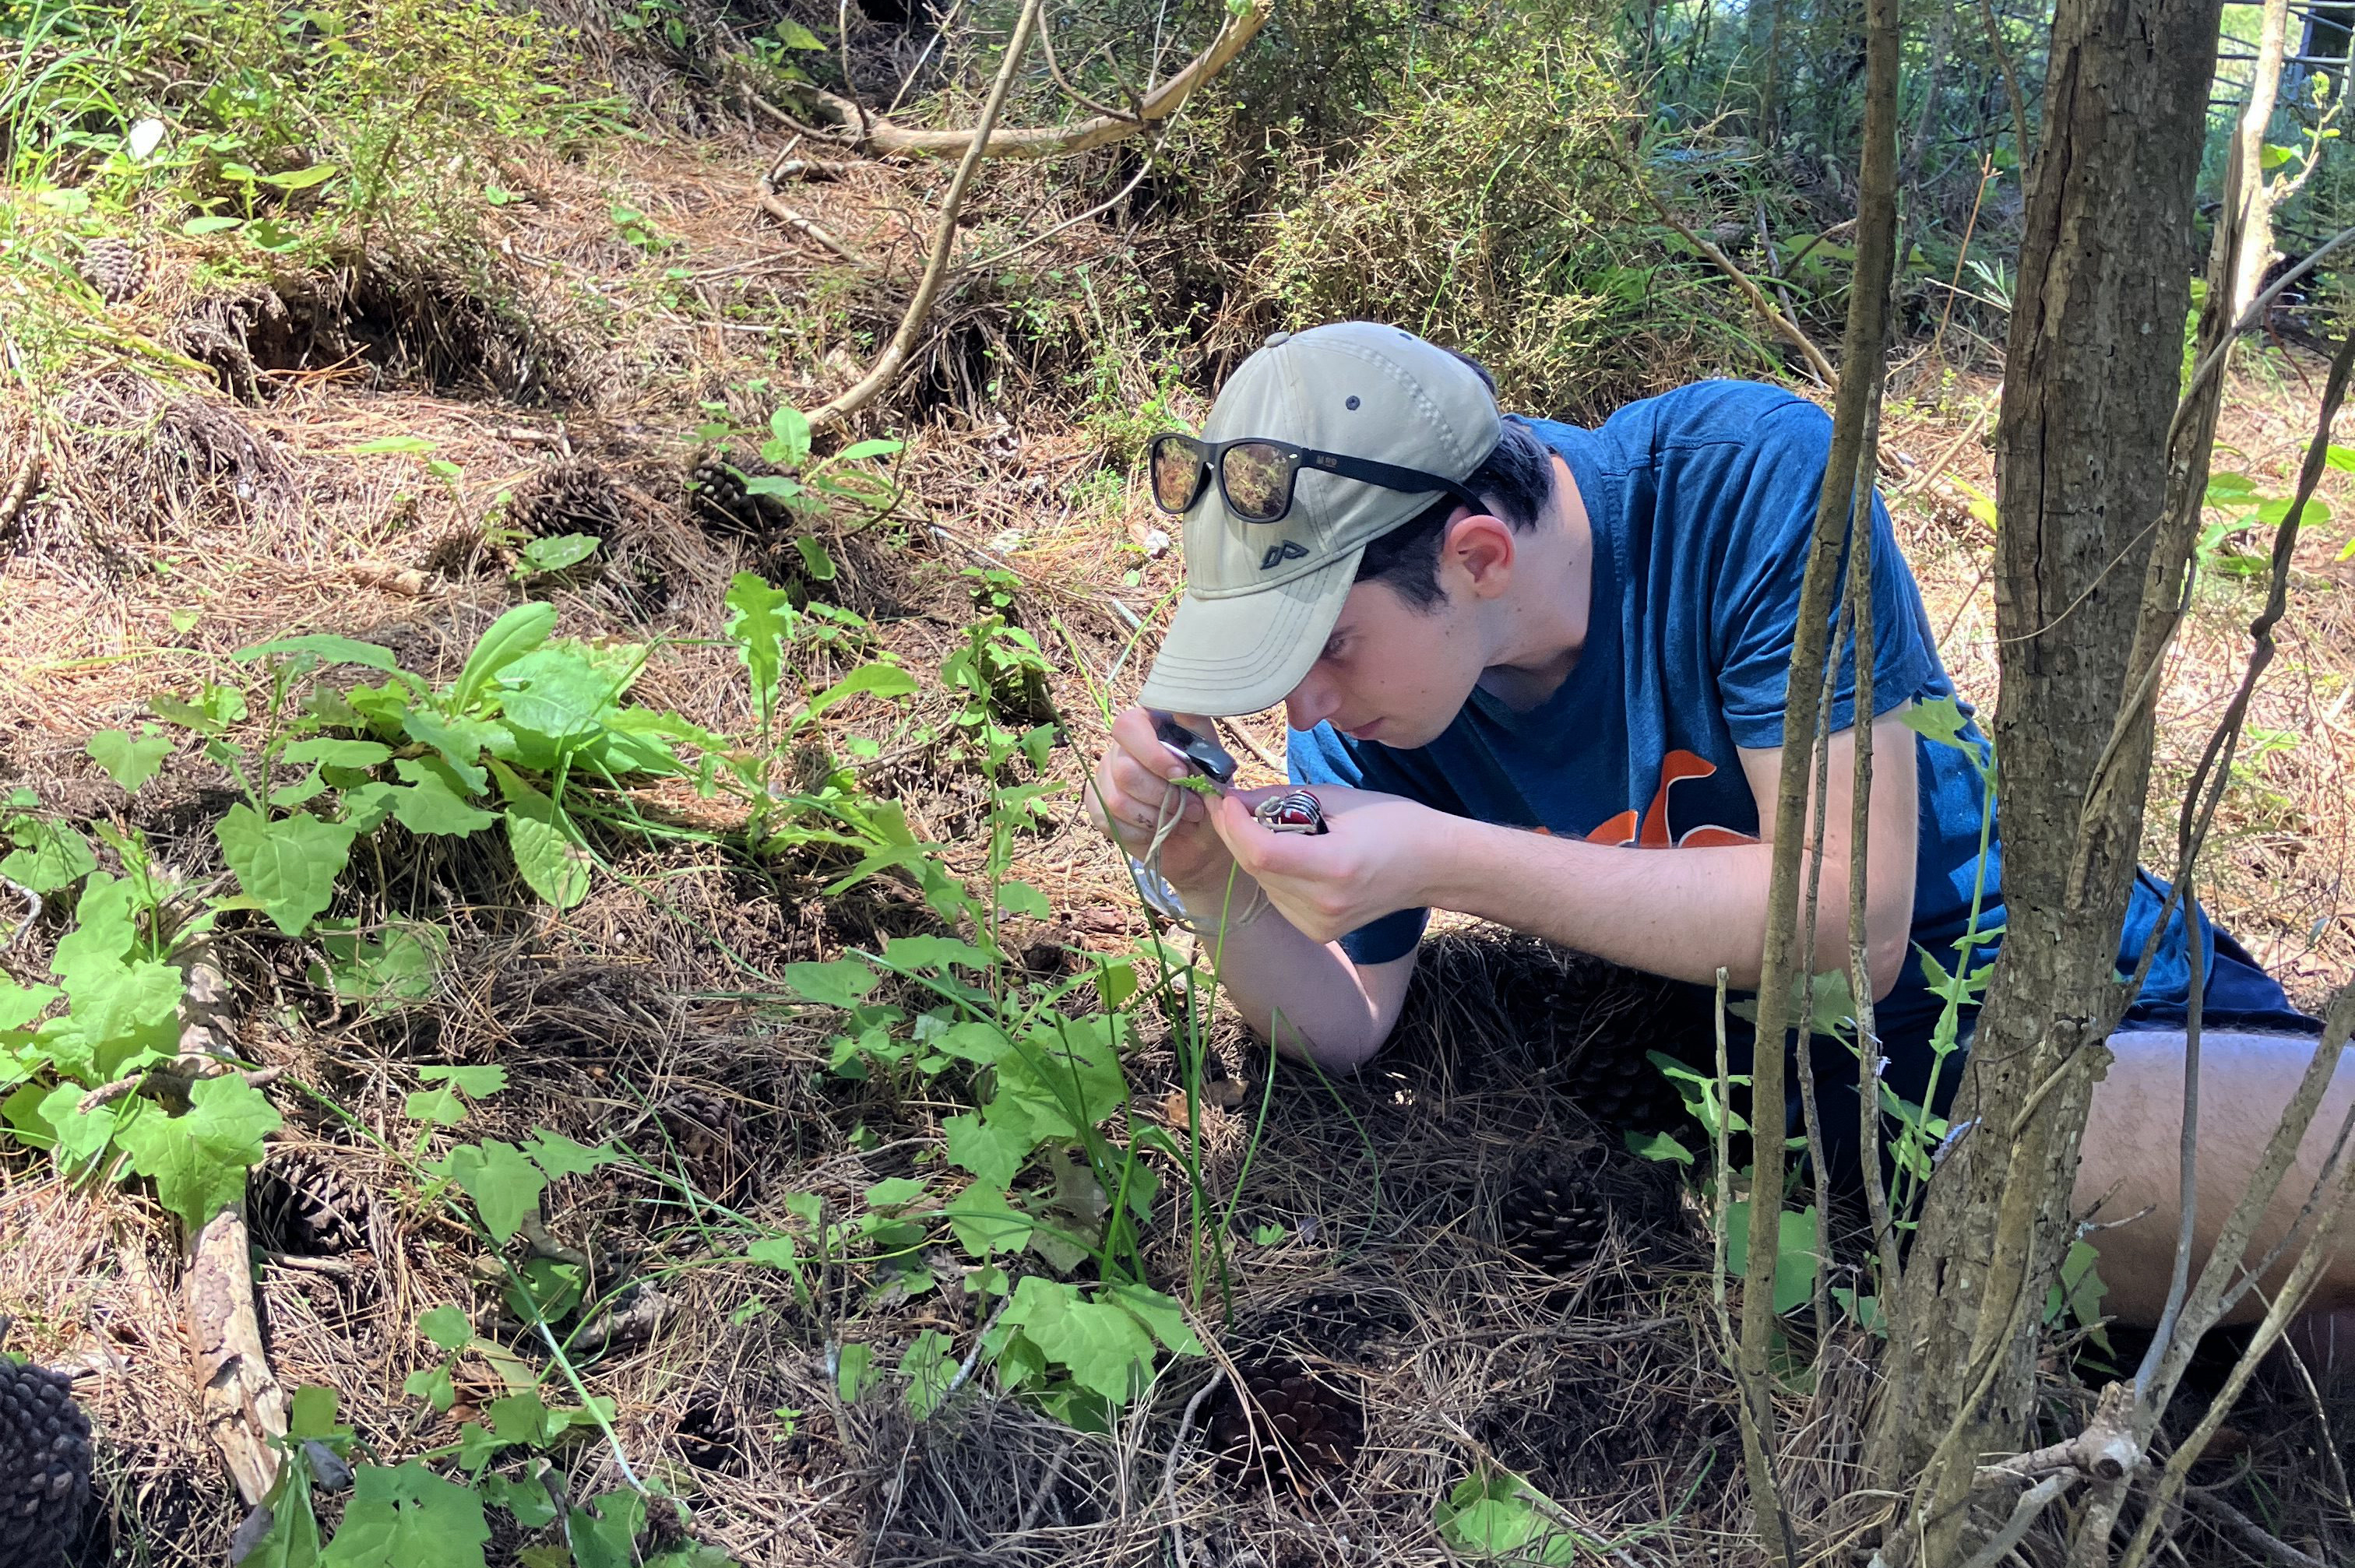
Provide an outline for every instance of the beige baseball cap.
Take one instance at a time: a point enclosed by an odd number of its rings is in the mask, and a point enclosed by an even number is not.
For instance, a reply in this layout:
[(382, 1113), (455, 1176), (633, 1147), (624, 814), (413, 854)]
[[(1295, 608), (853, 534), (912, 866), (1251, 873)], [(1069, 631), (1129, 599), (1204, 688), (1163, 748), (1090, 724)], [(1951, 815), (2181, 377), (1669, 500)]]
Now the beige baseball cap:
[[(1252, 523), (1231, 514), (1214, 474), (1204, 484), (1182, 523), (1188, 583), (1141, 694), (1146, 705), (1221, 717), (1257, 712), (1279, 703), (1305, 678), (1331, 634), (1368, 542), (1416, 517), (1447, 493), (1443, 489), (1408, 492), (1320, 470), (1313, 457), (1299, 467), (1289, 513), (1274, 523)], [(1235, 371), (1217, 399), (1201, 438), (1210, 443), (1259, 437), (1462, 482), (1492, 454), (1503, 435), (1499, 413), (1487, 384), (1469, 364), (1402, 329), (1372, 323), (1342, 323), (1273, 336)]]

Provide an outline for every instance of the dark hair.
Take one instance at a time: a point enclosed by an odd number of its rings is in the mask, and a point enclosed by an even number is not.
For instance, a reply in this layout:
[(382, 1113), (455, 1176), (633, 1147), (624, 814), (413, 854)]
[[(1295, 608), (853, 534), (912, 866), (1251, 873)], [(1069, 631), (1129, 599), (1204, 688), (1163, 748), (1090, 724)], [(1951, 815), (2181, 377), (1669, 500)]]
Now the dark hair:
[[(1497, 447), (1465, 482), (1465, 488), (1487, 501), (1494, 513), (1518, 533), (1533, 529), (1552, 495), (1553, 474), (1550, 451), (1524, 421), (1508, 415)], [(1446, 496), (1412, 519), (1368, 543), (1354, 580), (1384, 582), (1412, 607), (1428, 611), (1444, 599), (1436, 571), (1448, 522), (1462, 502)]]

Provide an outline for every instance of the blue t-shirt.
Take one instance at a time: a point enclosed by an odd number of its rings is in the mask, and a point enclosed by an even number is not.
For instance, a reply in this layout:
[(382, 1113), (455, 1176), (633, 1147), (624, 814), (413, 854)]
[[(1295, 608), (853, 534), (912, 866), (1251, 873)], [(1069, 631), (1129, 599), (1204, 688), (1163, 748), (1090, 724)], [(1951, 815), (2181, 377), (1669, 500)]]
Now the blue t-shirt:
[[(1565, 461), (1586, 507), (1594, 546), (1588, 638), (1565, 682), (1534, 708), (1519, 713), (1476, 688), (1451, 726), (1427, 747), (1407, 750), (1348, 738), (1327, 726), (1289, 735), (1289, 768), (1295, 783), (1334, 783), (1398, 794), (1452, 814), (1615, 845), (1669, 847), (1756, 842), (1760, 818), (1737, 750), (1781, 746), (1788, 669), (1807, 548), (1828, 452), (1832, 422), (1816, 405), (1774, 387), (1720, 379), (1625, 406), (1595, 430), (1541, 420), (1527, 426)], [(1977, 931), (2000, 928), (1999, 853), (1991, 831), (1984, 886), (1978, 861), (1987, 796), (1979, 769), (1961, 748), (1915, 737), (1919, 826), (1912, 950), (1898, 986), (1876, 1009), (1893, 1088), (1919, 1098), (1913, 1058), (1944, 1004), (1925, 986), (1923, 950), (1951, 970), (1978, 894)], [(1917, 589), (1877, 495), (1873, 504), (1874, 717), (1914, 702), (1955, 696)], [(1345, 936), (1343, 948), (1361, 964), (1399, 959), (1417, 946), (1426, 912), (1408, 908)], [(2143, 994), (2147, 1003), (2182, 1003), (2190, 970), (2179, 914)], [(2162, 885), (2141, 878), (2120, 952), (2129, 971), (2162, 903)], [(1843, 636), (1832, 729), (1855, 722), (1854, 641)], [(1964, 703), (1962, 740), (1985, 755), (1985, 742)], [(1974, 945), (1973, 968), (1993, 957), (1992, 936)]]

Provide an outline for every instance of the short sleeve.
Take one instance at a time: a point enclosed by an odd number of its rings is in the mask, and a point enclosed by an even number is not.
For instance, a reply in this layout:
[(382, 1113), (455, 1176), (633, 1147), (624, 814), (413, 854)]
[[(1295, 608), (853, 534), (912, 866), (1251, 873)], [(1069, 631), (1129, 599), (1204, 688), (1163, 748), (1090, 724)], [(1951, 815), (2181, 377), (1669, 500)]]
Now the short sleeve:
[[(1796, 628), (1818, 495), (1829, 453), (1831, 419), (1815, 406), (1793, 397), (1761, 419), (1747, 473), (1730, 477), (1716, 522), (1722, 528), (1711, 630), (1720, 694), (1728, 728), (1737, 747), (1758, 749), (1781, 746)], [(1876, 491), (1871, 508), (1874, 644), (1873, 715), (1876, 718), (1914, 699), (1947, 690), (1917, 587), (1896, 543), (1889, 516)], [(1842, 632), (1831, 731), (1846, 730), (1855, 723), (1855, 639), (1851, 626)], [(1847, 559), (1841, 561), (1840, 597), (1846, 597)], [(1829, 623), (1838, 623), (1837, 598)]]
[[(1289, 731), (1286, 750), (1288, 772), (1295, 785), (1332, 784), (1399, 795), (1438, 810), (1463, 815), (1463, 807), (1433, 769), (1417, 766), (1405, 756), (1378, 744), (1350, 742), (1327, 724), (1308, 732)], [(1427, 921), (1428, 909), (1414, 907), (1392, 912), (1340, 937), (1339, 945), (1354, 963), (1363, 966), (1390, 962), (1415, 951)]]

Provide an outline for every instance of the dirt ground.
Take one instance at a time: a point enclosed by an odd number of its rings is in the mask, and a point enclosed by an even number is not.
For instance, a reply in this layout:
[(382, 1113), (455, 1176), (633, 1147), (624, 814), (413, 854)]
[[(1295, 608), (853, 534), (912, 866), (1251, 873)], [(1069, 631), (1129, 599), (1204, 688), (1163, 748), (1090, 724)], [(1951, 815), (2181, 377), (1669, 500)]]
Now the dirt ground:
[[(1614, 1123), (1674, 1117), (1640, 1055), (1708, 1027), (1683, 999), (1593, 965), (1466, 930), (1433, 953), (1399, 1044), (1354, 1083), (1271, 1066), (1229, 1018), (1215, 1030), (1223, 1087), (1203, 1113), (1214, 1187), (1239, 1192), (1231, 1279), (1196, 1312), (1209, 1356), (1183, 1362), (1108, 1436), (1086, 1436), (986, 1391), (921, 1425), (887, 1397), (844, 1404), (830, 1368), (848, 1341), (896, 1347), (927, 1326), (969, 1340), (981, 1306), (952, 1285), (917, 1300), (860, 1296), (850, 1279), (810, 1312), (770, 1308), (758, 1271), (700, 1247), (693, 1202), (621, 1169), (573, 1180), (549, 1222), (552, 1239), (631, 1287), (586, 1375), (618, 1404), (621, 1448), (693, 1505), (695, 1532), (746, 1563), (1444, 1563), (1433, 1503), (1482, 1464), (1527, 1475), (1622, 1563), (1742, 1563), (1750, 1551), (1701, 1228), (1661, 1171), (1618, 1154)], [(173, 390), (119, 364), (0, 417), (0, 481), (42, 440), (46, 483), (0, 543), (0, 783), (31, 782), (51, 808), (138, 825), (192, 884), (215, 876), (219, 772), (187, 746), (131, 801), (82, 754), (85, 737), (229, 671), (237, 648), (296, 630), (368, 637), (439, 681), (517, 591), (482, 516), (496, 496), (521, 534), (599, 533), (607, 565), (553, 593), (567, 631), (660, 641), (639, 696), (721, 731), (750, 723), (741, 671), (717, 638), (733, 571), (795, 575), (794, 527), (688, 491), (699, 400), (756, 423), (782, 398), (810, 406), (855, 376), (890, 296), (840, 257), (760, 215), (752, 197), (770, 147), (727, 140), (519, 168), (495, 245), (514, 304), (496, 310), (420, 258), (378, 257), (293, 289), (199, 287), (195, 243), (161, 243), (112, 324), (212, 366), (225, 390)], [(502, 1064), (513, 1086), (470, 1130), (612, 1139), (684, 1172), (687, 1189), (757, 1217), (796, 1191), (840, 1202), (932, 1159), (944, 1107), (827, 1075), (822, 1031), (774, 1006), (777, 969), (926, 925), (914, 896), (885, 882), (829, 901), (823, 865), (752, 877), (719, 857), (636, 847), (566, 916), (524, 908), (509, 868), (451, 855), (425, 869), (460, 910), (453, 959), (428, 1004), (374, 1017), (320, 995), (292, 947), (257, 922), (223, 941), (243, 1053), (281, 1068), (282, 1149), (325, 1170), (351, 1245), (316, 1255), (262, 1233), (261, 1311), (280, 1378), (336, 1388), (363, 1438), (389, 1456), (432, 1449), (499, 1388), (494, 1366), (462, 1362), (459, 1407), (438, 1417), (400, 1389), (432, 1353), (410, 1328), (428, 1306), (488, 1301), (465, 1235), (438, 1218), (354, 1126), (386, 1131), (421, 1062)], [(1140, 489), (996, 315), (951, 305), (888, 426), (911, 437), (891, 516), (823, 535), (840, 573), (826, 590), (915, 669), (937, 670), (972, 613), (966, 567), (1013, 572), (1019, 616), (1054, 658), (1065, 737), (1048, 771), (1073, 787), (1103, 741), (1096, 694), (1124, 701), (1182, 571)], [(12, 1349), (72, 1370), (100, 1432), (105, 1510), (82, 1563), (218, 1562), (242, 1511), (197, 1421), (172, 1223), (135, 1194), (65, 1188), (43, 1160), (0, 1151), (0, 1299)], [(2308, 1006), (2346, 973), (2354, 605), (2339, 556), (2355, 513), (2308, 534), (2277, 662), (2250, 720), (2268, 739), (2225, 798), (2203, 895)], [(1988, 537), (1965, 487), (1989, 493), (1993, 374), (1915, 358), (1893, 380), (1888, 493), (1957, 682), (1984, 700), (1995, 687)], [(2258, 589), (2227, 565), (2206, 582), (2168, 673), (2149, 853), (2166, 853), (2184, 779), (2239, 670)], [(1015, 865), (1053, 905), (1024, 938), (1048, 967), (1060, 948), (1123, 952), (1147, 933), (1127, 875), (1063, 793)], [(1269, 1474), (1221, 1455), (1218, 1391), (1274, 1369), (1309, 1379), (1351, 1433), (1342, 1462)], [(1864, 1363), (1835, 1346), (1817, 1388), (1791, 1392), (1794, 1506), (1848, 1541), (1870, 1522), (1852, 1493)], [(2249, 475), (2285, 493), (2309, 429), (2321, 365), (2305, 349), (2259, 345), (2234, 374), (2222, 439)], [(2286, 1539), (2323, 1540), (2314, 1409), (2269, 1386), (2236, 1421), (2238, 1454), (2202, 1478), (2275, 1488)], [(933, 174), (868, 168), (794, 192), (801, 212), (904, 280)], [(1590, 1256), (1558, 1269), (1517, 1248), (1508, 1218), (1537, 1160), (1587, 1160), (1605, 1218)], [(982, 781), (922, 753), (877, 758), (865, 779), (977, 867)], [(765, 321), (785, 312), (840, 323), (813, 355), (777, 363)], [(1141, 1102), (1178, 1089), (1173, 1051), (1149, 1040), (1127, 1065)], [(1273, 779), (1281, 715), (1240, 724), (1247, 783)], [(459, 477), (351, 449), (386, 435), (422, 436)], [(561, 1455), (576, 1494), (613, 1482), (613, 1454), (587, 1444)], [(655, 257), (615, 234), (615, 200), (679, 243)], [(6, 963), (28, 979), (61, 924), (55, 910)], [(1072, 260), (1122, 242), (1085, 225), (1057, 242)], [(2240, 1561), (2196, 1521), (2182, 1537), (2195, 1561)], [(704, 806), (675, 790), (648, 800), (689, 822)], [(2090, 1403), (2055, 1367), (2055, 1409)]]

